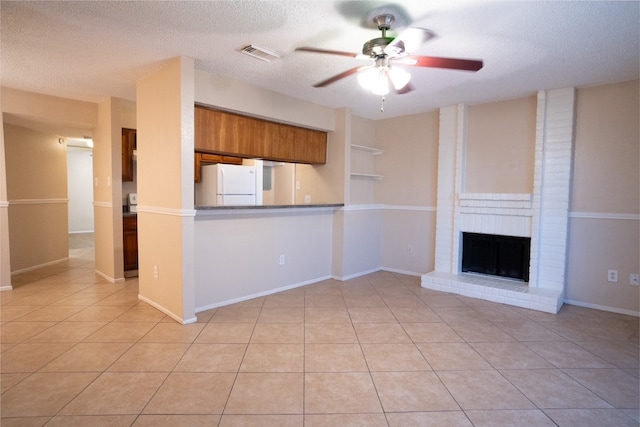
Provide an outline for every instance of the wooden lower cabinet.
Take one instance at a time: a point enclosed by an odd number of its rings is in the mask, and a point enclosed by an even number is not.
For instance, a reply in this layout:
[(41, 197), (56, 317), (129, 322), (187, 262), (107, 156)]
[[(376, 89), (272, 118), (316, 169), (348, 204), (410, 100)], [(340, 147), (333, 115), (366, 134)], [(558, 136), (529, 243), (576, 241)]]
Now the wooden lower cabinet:
[(137, 228), (137, 216), (132, 215), (123, 217), (123, 243), (124, 265), (124, 271), (138, 270), (138, 251)]

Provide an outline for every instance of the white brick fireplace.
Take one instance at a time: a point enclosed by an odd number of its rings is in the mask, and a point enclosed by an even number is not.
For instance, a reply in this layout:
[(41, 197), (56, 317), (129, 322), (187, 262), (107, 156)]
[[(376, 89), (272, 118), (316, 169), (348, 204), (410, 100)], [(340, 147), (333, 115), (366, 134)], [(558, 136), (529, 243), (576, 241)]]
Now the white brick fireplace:
[[(536, 137), (534, 167), (534, 182), (532, 193), (465, 193), (464, 188), (464, 168), (466, 152), (466, 131), (467, 107), (462, 105), (443, 108), (440, 112), (440, 143), (439, 147), (435, 270), (422, 276), (422, 287), (553, 313), (557, 313), (563, 303), (565, 292), (565, 270), (572, 161), (575, 93), (573, 88), (538, 92), (537, 100)], [(469, 232), (531, 238), (531, 254), (528, 284), (495, 277), (461, 273), (462, 232)]]

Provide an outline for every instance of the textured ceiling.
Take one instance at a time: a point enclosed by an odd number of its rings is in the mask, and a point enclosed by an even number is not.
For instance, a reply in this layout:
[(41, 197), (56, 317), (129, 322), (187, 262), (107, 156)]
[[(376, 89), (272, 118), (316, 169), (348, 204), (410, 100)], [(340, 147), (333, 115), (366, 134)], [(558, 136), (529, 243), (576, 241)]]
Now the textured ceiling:
[[(474, 104), (529, 95), (540, 89), (601, 84), (638, 78), (640, 67), (640, 3), (636, 1), (510, 1), (478, 0), (396, 1), (392, 3), (373, 1), (105, 1), (61, 2), (6, 1), (0, 2), (1, 84), (6, 87), (94, 102), (112, 96), (135, 101), (135, 82), (170, 57), (181, 56), (194, 57), (197, 69), (230, 77), (294, 97), (330, 107), (347, 107), (355, 114), (366, 118), (377, 119), (417, 113), (461, 102)], [(359, 53), (364, 42), (381, 34), (371, 23), (371, 17), (381, 11), (391, 11), (397, 17), (392, 29), (410, 26), (429, 29), (438, 36), (420, 47), (414, 54), (484, 60), (484, 67), (478, 73), (411, 67), (413, 91), (403, 95), (391, 94), (386, 97), (385, 112), (380, 113), (380, 98), (364, 91), (354, 75), (324, 88), (312, 88), (313, 84), (365, 62), (345, 57), (295, 52), (295, 47), (306, 46)], [(239, 49), (250, 43), (279, 52), (282, 59), (267, 63), (239, 53)]]

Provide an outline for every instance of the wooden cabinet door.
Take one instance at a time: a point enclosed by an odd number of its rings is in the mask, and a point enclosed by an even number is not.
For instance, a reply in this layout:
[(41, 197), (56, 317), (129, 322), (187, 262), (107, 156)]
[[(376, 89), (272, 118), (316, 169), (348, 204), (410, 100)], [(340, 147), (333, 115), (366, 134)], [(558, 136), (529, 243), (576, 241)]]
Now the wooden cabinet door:
[(326, 147), (327, 133), (308, 129), (294, 128), (294, 158), (299, 159), (300, 163), (321, 164), (326, 164)]
[(270, 122), (266, 128), (265, 137), (265, 142), (267, 154), (267, 158), (271, 160), (284, 161), (289, 161), (294, 158), (294, 135), (290, 130), (291, 126)]
[(124, 266), (124, 271), (137, 270), (138, 268), (138, 252), (137, 229), (137, 218), (134, 216), (128, 216), (123, 218), (123, 244)]
[(134, 177), (133, 166), (133, 152), (136, 148), (136, 130), (132, 129), (122, 128), (122, 182), (133, 181)]
[(255, 118), (236, 115), (231, 115), (228, 121), (236, 126), (233, 128), (234, 134), (229, 137), (235, 140), (237, 144), (236, 152), (241, 154), (243, 157), (260, 158), (264, 158), (266, 154), (265, 136), (267, 129), (267, 122)]
[(196, 106), (194, 113), (194, 146), (196, 151), (205, 151), (218, 152), (222, 148), (220, 145), (220, 130), (222, 124), (215, 113), (217, 112), (208, 109)]
[(326, 133), (322, 132), (283, 124), (271, 123), (267, 137), (266, 143), (269, 148), (267, 158), (280, 161), (315, 164), (322, 164), (326, 163)]

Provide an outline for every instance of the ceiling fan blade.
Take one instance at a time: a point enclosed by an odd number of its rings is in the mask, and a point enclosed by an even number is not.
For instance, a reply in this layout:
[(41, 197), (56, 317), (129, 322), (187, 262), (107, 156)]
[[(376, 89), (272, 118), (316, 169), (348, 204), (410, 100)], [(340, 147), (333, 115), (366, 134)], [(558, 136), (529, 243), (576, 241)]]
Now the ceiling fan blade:
[(314, 53), (327, 54), (343, 56), (355, 58), (361, 54), (347, 52), (330, 50), (314, 48), (312, 47), (299, 47), (294, 50), (298, 51)]
[(353, 68), (322, 81), (312, 86), (317, 88), (326, 86), (339, 80), (343, 78), (347, 77), (370, 67), (370, 64), (365, 66), (361, 66)]
[(412, 91), (414, 89), (410, 82), (403, 87), (401, 89), (395, 90), (397, 94), (405, 94)]
[(384, 52), (391, 57), (410, 53), (416, 50), (424, 43), (435, 36), (435, 34), (428, 30), (415, 27), (411, 27), (404, 30), (390, 43), (385, 47)]
[(434, 57), (422, 56), (408, 56), (400, 59), (398, 62), (403, 64), (424, 67), (442, 68), (469, 71), (479, 71), (483, 66), (483, 60), (477, 60)]

